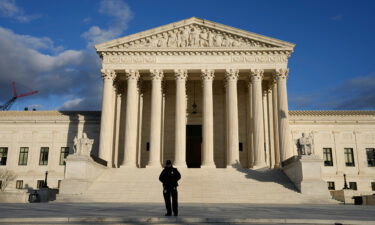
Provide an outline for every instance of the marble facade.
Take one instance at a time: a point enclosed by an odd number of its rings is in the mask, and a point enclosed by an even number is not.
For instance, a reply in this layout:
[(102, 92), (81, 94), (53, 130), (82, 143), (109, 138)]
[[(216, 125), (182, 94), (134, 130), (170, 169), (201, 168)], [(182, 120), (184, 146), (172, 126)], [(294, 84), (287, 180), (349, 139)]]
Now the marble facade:
[[(55, 187), (64, 179), (64, 166), (61, 162), (61, 147), (69, 147), (69, 153), (73, 154), (74, 136), (82, 137), (83, 132), (94, 142), (91, 154), (97, 163), (111, 169), (161, 168), (165, 159), (171, 159), (177, 168), (197, 168), (206, 169), (240, 167), (246, 169), (268, 168), (273, 169), (282, 168), (282, 162), (298, 154), (296, 143), (303, 133), (312, 134), (314, 141), (314, 154), (324, 160), (323, 148), (331, 148), (333, 164), (328, 166), (321, 165), (322, 180), (335, 183), (336, 189), (343, 188), (343, 173), (348, 176), (348, 182), (356, 182), (359, 194), (375, 193), (371, 186), (375, 181), (375, 169), (367, 161), (366, 150), (375, 148), (375, 111), (289, 111), (287, 93), (288, 59), (293, 51), (294, 44), (193, 17), (188, 19), (96, 45), (96, 49), (102, 60), (103, 98), (101, 112), (56, 112), (52, 111), (20, 112), (0, 112), (0, 147), (7, 147), (7, 163), (0, 168), (15, 171), (18, 179), (36, 189), (36, 181), (44, 179), (44, 171), (49, 170), (50, 186)], [(19, 147), (29, 147), (27, 165), (19, 165)], [(39, 165), (41, 147), (50, 147), (48, 165)], [(345, 148), (351, 148), (354, 155), (354, 166), (346, 167)], [(199, 130), (197, 136), (191, 135), (189, 128)], [(7, 189), (15, 189), (15, 180)]]

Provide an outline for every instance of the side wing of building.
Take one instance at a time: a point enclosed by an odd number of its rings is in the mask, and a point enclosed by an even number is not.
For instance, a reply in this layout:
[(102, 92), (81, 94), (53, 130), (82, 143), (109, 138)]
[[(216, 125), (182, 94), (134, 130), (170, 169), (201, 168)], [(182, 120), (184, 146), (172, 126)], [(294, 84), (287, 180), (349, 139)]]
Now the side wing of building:
[(15, 172), (17, 177), (13, 182), (9, 183), (7, 189), (24, 188), (28, 188), (35, 189), (45, 177), (45, 172), (48, 171), (48, 185), (52, 188), (57, 188), (60, 180), (64, 179), (64, 160), (68, 154), (74, 153), (73, 144), (74, 137), (85, 132), (90, 139), (94, 139), (93, 152), (97, 153), (100, 127), (100, 112), (81, 112), (77, 111), (73, 112), (45, 111), (0, 111), (0, 170), (4, 171), (9, 170)]
[(357, 190), (359, 194), (370, 194), (375, 193), (375, 111), (290, 111), (290, 121), (291, 147), (293, 147), (294, 154), (297, 154), (297, 141), (303, 134), (307, 135), (312, 134), (315, 154), (320, 156), (324, 161), (324, 165), (322, 165), (322, 178), (330, 185), (330, 189), (341, 190), (344, 186), (344, 173), (346, 176), (347, 182), (350, 187)]

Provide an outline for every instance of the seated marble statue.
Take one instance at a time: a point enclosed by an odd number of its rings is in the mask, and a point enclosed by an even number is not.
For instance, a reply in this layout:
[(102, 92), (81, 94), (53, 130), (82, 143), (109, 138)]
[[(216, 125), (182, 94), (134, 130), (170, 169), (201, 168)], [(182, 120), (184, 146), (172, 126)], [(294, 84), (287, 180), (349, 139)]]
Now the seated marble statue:
[(87, 138), (87, 137), (86, 133), (83, 133), (81, 138), (78, 138), (77, 135), (74, 139), (74, 155), (83, 156), (90, 156), (91, 151), (94, 140)]
[(305, 133), (302, 133), (302, 137), (297, 140), (297, 143), (298, 155), (311, 155), (312, 153), (313, 141), (312, 134), (311, 134), (307, 137), (306, 138)]

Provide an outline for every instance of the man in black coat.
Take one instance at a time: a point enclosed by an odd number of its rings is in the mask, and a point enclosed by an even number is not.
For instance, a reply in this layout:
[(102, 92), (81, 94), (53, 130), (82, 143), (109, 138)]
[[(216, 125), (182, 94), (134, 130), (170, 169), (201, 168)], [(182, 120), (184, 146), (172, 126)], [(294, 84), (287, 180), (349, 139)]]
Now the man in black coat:
[(167, 212), (164, 216), (170, 216), (172, 215), (171, 204), (171, 198), (172, 196), (172, 201), (174, 217), (178, 215), (178, 191), (177, 193), (178, 180), (180, 180), (181, 176), (178, 170), (172, 166), (171, 160), (167, 160), (165, 168), (164, 168), (159, 177), (159, 179), (163, 184), (163, 193)]

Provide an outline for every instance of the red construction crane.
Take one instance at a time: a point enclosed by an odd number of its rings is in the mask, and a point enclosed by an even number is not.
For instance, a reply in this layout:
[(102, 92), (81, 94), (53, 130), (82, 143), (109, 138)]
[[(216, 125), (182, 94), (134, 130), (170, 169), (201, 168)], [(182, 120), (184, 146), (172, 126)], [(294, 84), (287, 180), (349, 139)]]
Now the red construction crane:
[(29, 96), (38, 93), (38, 91), (33, 91), (25, 93), (18, 95), (17, 94), (15, 83), (16, 82), (12, 82), (13, 96), (12, 98), (3, 105), (0, 105), (0, 110), (5, 111), (9, 110), (14, 102), (19, 98)]

